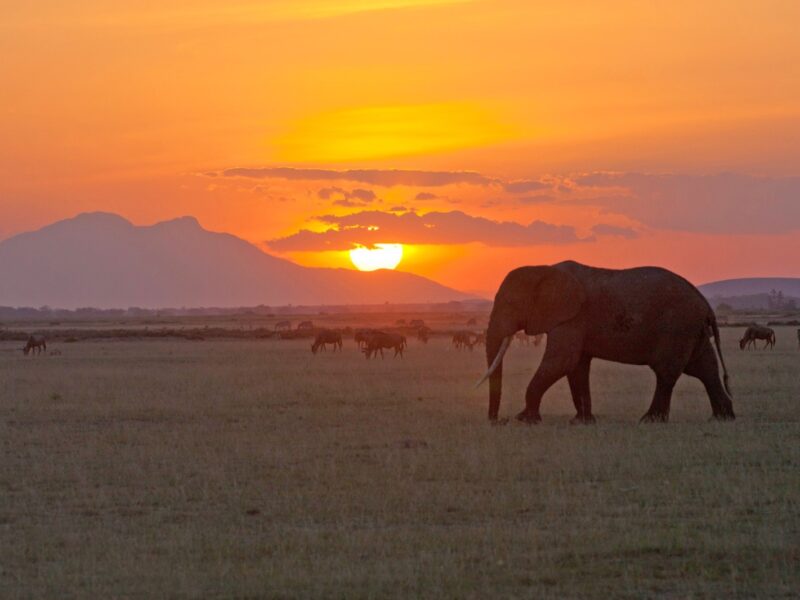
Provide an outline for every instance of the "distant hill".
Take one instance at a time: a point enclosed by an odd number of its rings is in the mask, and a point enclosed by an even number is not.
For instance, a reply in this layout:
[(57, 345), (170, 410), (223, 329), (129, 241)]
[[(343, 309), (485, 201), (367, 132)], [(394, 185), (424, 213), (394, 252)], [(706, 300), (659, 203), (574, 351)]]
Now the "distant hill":
[(96, 212), (83, 214), (0, 242), (0, 306), (31, 306), (120, 308), (134, 306), (146, 308), (173, 307), (285, 305), (416, 303), (462, 301), (471, 296), (416, 275), (395, 271), (360, 272), (355, 270), (307, 268), (268, 254), (246, 241), (229, 234), (206, 231), (193, 217), (184, 217), (147, 226), (136, 226), (116, 214)]
[(792, 309), (800, 306), (800, 278), (743, 278), (713, 282), (699, 286), (700, 291), (710, 300), (713, 306), (724, 302), (735, 309)]

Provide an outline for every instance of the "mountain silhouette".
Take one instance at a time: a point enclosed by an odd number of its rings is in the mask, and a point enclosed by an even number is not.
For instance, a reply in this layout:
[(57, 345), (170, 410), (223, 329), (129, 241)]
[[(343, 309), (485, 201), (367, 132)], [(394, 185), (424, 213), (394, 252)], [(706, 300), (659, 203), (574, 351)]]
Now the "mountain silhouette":
[(794, 310), (800, 305), (800, 278), (774, 277), (776, 278), (745, 278), (716, 281), (699, 286), (700, 291), (708, 298), (713, 306), (717, 306), (723, 303), (734, 309), (741, 310), (755, 309)]
[(268, 254), (246, 241), (229, 234), (204, 230), (194, 217), (183, 217), (147, 226), (137, 226), (116, 214), (94, 212), (57, 222), (36, 231), (19, 234), (0, 243), (0, 306), (32, 306), (118, 308), (137, 306), (145, 308), (182, 307), (225, 307), (265, 305), (322, 305), (441, 302), (464, 300), (471, 296), (416, 275), (395, 271), (362, 272), (345, 269), (308, 268)]
[(800, 278), (775, 277), (773, 278), (744, 278), (724, 280), (707, 283), (699, 286), (700, 291), (708, 297), (753, 295), (758, 294), (768, 294), (773, 290), (782, 292), (788, 296), (800, 296)]

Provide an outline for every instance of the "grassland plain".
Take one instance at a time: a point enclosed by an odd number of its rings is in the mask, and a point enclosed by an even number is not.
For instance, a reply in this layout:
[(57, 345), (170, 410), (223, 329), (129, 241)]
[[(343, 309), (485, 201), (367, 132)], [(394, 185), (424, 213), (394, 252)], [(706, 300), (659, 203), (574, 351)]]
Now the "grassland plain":
[[(774, 351), (741, 352), (736, 345), (737, 329), (723, 329), (724, 352), (731, 372), (737, 422), (709, 423), (710, 408), (700, 383), (683, 377), (676, 390), (669, 425), (638, 425), (653, 392), (654, 378), (648, 369), (595, 361), (592, 378), (597, 426), (568, 426), (572, 410), (567, 386), (562, 380), (544, 397), (542, 425), (493, 427), (486, 423), (487, 389), (471, 389), (485, 365), (482, 352), (454, 352), (441, 337), (424, 346), (412, 339), (405, 358), (367, 361), (347, 339), (344, 353), (311, 355), (307, 341), (101, 341), (59, 345), (61, 356), (23, 357), (12, 342), (0, 345), (0, 594), (4, 597), (324, 597), (328, 598), (421, 597), (488, 598), (796, 597), (800, 583), (800, 362), (794, 329), (778, 329), (778, 345)], [(502, 415), (521, 410), (523, 391), (543, 348), (515, 346), (508, 356)]]

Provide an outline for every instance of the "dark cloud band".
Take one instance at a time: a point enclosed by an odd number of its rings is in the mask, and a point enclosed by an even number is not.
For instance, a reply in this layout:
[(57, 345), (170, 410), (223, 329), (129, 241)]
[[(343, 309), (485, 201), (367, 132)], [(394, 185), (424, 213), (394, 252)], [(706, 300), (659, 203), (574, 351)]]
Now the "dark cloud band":
[(456, 184), (464, 184), (486, 186), (500, 182), (475, 172), (451, 172), (408, 170), (389, 170), (369, 169), (340, 171), (324, 169), (309, 169), (282, 167), (269, 167), (265, 168), (231, 168), (221, 171), (223, 177), (237, 177), (259, 179), (277, 179), (311, 181), (344, 181), (388, 187), (400, 186), (437, 187)]

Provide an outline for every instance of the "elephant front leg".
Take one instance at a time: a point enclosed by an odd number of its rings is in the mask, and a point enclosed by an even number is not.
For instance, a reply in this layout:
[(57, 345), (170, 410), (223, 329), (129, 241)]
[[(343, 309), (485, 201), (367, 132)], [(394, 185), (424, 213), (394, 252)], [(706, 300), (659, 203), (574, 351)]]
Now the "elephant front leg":
[(543, 395), (554, 383), (574, 370), (581, 359), (582, 333), (580, 328), (573, 328), (562, 326), (559, 331), (553, 330), (549, 333), (546, 350), (538, 369), (529, 384), (526, 391), (526, 408), (516, 416), (518, 420), (528, 423), (537, 423), (541, 421), (540, 410), (540, 405)]
[(573, 401), (576, 411), (576, 416), (569, 422), (572, 424), (587, 424), (594, 423), (595, 419), (592, 414), (590, 389), (589, 380), (590, 366), (592, 358), (587, 355), (583, 355), (580, 360), (577, 366), (567, 375)]
[(526, 408), (515, 417), (521, 421), (530, 424), (538, 423), (541, 421), (540, 408), (541, 400), (545, 392), (557, 381), (569, 373), (571, 365), (566, 365), (559, 362), (544, 360), (530, 382), (526, 390)]

